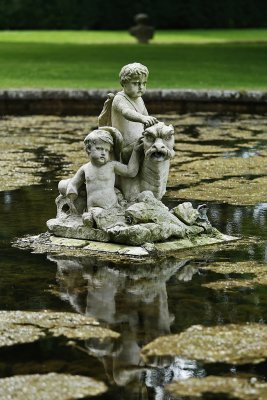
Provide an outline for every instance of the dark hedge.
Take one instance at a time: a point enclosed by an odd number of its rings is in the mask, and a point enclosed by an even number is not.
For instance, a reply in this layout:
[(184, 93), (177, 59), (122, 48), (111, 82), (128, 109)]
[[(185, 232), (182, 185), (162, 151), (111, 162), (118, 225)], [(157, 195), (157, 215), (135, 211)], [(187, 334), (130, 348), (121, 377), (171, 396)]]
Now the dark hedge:
[(133, 25), (133, 16), (137, 13), (148, 13), (151, 18), (151, 23), (159, 29), (219, 28), (246, 28), (267, 27), (267, 0), (187, 0), (183, 1), (175, 0), (0, 0), (0, 29), (115, 29), (126, 29)]

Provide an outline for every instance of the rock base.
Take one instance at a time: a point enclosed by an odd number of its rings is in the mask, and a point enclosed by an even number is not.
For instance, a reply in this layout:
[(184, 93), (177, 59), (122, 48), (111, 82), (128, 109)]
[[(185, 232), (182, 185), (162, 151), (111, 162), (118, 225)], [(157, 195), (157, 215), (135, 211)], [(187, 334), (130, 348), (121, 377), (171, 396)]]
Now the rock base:
[(29, 236), (18, 239), (14, 246), (29, 249), (30, 249), (38, 253), (45, 253), (58, 252), (63, 253), (67, 250), (77, 254), (77, 250), (80, 255), (89, 255), (90, 253), (99, 254), (108, 254), (112, 255), (125, 256), (130, 258), (135, 257), (151, 257), (163, 256), (175, 251), (199, 247), (202, 246), (213, 245), (238, 240), (239, 238), (221, 234), (218, 230), (216, 235), (212, 234), (203, 234), (193, 238), (187, 238), (176, 240), (169, 240), (164, 242), (154, 243), (146, 243), (141, 246), (135, 246), (120, 244), (81, 239), (76, 239), (53, 236), (48, 233), (41, 234), (37, 236)]

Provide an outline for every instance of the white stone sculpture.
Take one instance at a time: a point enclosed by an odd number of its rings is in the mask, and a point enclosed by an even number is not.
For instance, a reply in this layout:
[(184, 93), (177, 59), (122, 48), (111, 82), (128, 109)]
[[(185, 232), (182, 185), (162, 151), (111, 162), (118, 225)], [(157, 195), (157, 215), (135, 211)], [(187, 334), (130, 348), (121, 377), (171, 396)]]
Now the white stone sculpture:
[(159, 121), (154, 116), (149, 116), (142, 97), (146, 90), (147, 81), (149, 73), (147, 68), (143, 65), (139, 63), (133, 63), (127, 65), (122, 68), (119, 74), (120, 81), (122, 88), (115, 96), (111, 94), (104, 106), (103, 110), (98, 119), (99, 127), (108, 125), (116, 128), (123, 134), (123, 142), (121, 156), (123, 162), (128, 162), (135, 142), (140, 138), (141, 138), (145, 128), (150, 127)]
[(207, 233), (217, 235), (218, 231), (211, 227), (204, 212), (205, 208), (193, 209), (191, 203), (184, 203), (171, 211), (160, 201), (166, 191), (170, 160), (174, 155), (174, 129), (172, 125), (168, 126), (149, 115), (141, 96), (145, 93), (148, 71), (146, 67), (139, 63), (127, 64), (122, 68), (119, 76), (123, 90), (108, 98), (99, 119), (99, 129), (89, 133), (84, 140), (86, 151), (90, 157), (90, 161), (81, 167), (72, 178), (60, 181), (59, 188), (60, 194), (56, 200), (57, 208), (57, 218), (49, 220), (47, 224), (50, 232), (58, 236), (139, 245), (149, 242), (165, 241), (170, 238), (181, 238)]

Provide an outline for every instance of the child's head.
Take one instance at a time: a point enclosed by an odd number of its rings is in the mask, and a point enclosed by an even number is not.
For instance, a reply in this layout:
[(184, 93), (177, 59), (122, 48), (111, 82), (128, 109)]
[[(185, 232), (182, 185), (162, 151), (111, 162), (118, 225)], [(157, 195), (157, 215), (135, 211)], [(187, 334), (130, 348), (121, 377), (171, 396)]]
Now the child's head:
[(124, 66), (121, 70), (119, 75), (121, 84), (123, 88), (125, 93), (130, 97), (135, 98), (142, 96), (145, 92), (146, 88), (146, 84), (149, 73), (147, 67), (139, 63), (133, 63)]
[(84, 140), (85, 146), (86, 151), (89, 156), (90, 153), (91, 158), (91, 162), (97, 164), (101, 165), (105, 164), (109, 161), (110, 155), (110, 151), (111, 153), (114, 144), (113, 139), (111, 135), (108, 131), (98, 129), (89, 133)]
[(149, 74), (147, 67), (139, 63), (130, 63), (132, 64), (128, 64), (123, 67), (122, 68), (119, 74), (120, 82), (123, 87), (126, 82), (128, 82), (133, 79), (139, 78), (141, 77), (147, 79)]

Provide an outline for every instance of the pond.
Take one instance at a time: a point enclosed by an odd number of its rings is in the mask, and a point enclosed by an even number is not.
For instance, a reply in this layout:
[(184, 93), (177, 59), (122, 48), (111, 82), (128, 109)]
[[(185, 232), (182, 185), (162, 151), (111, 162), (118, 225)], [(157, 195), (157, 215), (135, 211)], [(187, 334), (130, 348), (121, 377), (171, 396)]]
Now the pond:
[[(206, 377), (237, 378), (265, 383), (267, 379), (267, 363), (265, 358), (241, 362), (228, 359), (211, 362), (207, 359), (188, 359), (178, 354), (177, 349), (171, 354), (155, 354), (147, 360), (141, 350), (149, 343), (162, 336), (179, 334), (195, 325), (206, 327), (242, 325), (247, 323), (265, 326), (267, 322), (267, 248), (266, 239), (267, 207), (266, 198), (267, 176), (266, 171), (267, 139), (266, 130), (267, 116), (199, 114), (190, 115), (159, 115), (158, 119), (174, 125), (176, 133), (176, 156), (172, 162), (165, 203), (171, 208), (184, 201), (191, 201), (195, 205), (207, 203), (210, 222), (223, 233), (240, 237), (236, 242), (176, 252), (158, 260), (132, 259), (121, 262), (116, 257), (78, 256), (63, 253), (37, 254), (13, 246), (14, 238), (46, 232), (46, 220), (55, 217), (58, 180), (71, 175), (86, 159), (82, 141), (86, 132), (96, 127), (96, 117), (52, 117), (46, 116), (3, 118), (0, 123), (1, 160), (0, 225), (1, 271), (0, 310), (6, 311), (49, 312), (74, 313), (92, 317), (104, 328), (120, 334), (119, 338), (109, 337), (72, 338), (47, 332), (37, 340), (0, 346), (0, 378), (36, 374), (60, 373), (89, 377), (105, 383), (107, 390), (103, 394), (53, 398), (137, 399), (193, 399), (197, 394), (188, 386), (185, 392), (169, 392), (169, 383), (196, 377), (205, 382)], [(217, 399), (228, 398), (207, 389), (202, 398)], [(241, 394), (235, 393), (233, 398), (252, 398)], [(0, 398), (5, 398), (0, 379)], [(205, 339), (199, 344), (205, 350)], [(234, 393), (225, 389), (224, 393)]]

